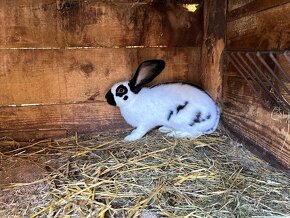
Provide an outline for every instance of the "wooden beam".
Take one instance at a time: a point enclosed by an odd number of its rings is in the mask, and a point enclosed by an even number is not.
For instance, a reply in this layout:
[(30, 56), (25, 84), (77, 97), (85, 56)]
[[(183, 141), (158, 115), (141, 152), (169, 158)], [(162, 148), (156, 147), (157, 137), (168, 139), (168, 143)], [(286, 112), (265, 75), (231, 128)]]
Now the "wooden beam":
[(226, 19), (225, 15), (226, 7), (226, 0), (214, 0), (212, 1), (208, 0), (204, 0), (204, 33), (202, 51), (201, 60), (202, 80), (202, 84), (204, 88), (210, 92), (214, 99), (220, 102), (221, 96), (222, 79), (221, 72), (221, 59), (223, 50), (225, 46), (225, 35)]
[(242, 6), (232, 10), (229, 7), (228, 9), (229, 11), (227, 15), (227, 20), (228, 22), (236, 20), (242, 17), (252, 15), (262, 11), (271, 9), (278, 6), (288, 3), (289, 3), (289, 0), (274, 0), (276, 1), (270, 0), (253, 0), (255, 1), (251, 1)]

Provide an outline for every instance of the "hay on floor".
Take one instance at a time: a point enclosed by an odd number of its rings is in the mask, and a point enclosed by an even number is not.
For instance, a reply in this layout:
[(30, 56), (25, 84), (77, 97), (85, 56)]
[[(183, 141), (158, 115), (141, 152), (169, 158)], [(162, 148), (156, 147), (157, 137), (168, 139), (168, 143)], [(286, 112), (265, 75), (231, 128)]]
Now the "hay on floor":
[[(219, 132), (192, 140), (168, 138), (154, 130), (153, 132), (141, 139), (131, 143), (122, 141), (124, 134), (120, 133), (102, 135), (73, 137), (55, 141), (47, 140), (35, 143), (29, 143), (21, 144), (9, 139), (1, 139), (1, 164), (10, 161), (21, 161), (19, 165), (23, 166), (22, 160), (29, 164), (29, 169), (38, 169), (38, 174), (24, 182), (17, 178), (15, 184), (6, 177), (6, 185), (2, 183), (0, 199), (0, 217), (151, 217), (224, 217), (285, 216), (290, 215), (290, 177), (287, 173), (274, 169), (254, 156), (240, 145), (234, 142), (227, 136), (223, 135)], [(6, 169), (1, 166), (2, 178)]]

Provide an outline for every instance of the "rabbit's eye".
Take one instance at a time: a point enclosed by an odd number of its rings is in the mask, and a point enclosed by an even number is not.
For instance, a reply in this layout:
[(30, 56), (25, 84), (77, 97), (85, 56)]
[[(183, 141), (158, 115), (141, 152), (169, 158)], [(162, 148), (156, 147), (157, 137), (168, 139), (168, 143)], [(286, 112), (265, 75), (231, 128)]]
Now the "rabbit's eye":
[(121, 85), (117, 88), (116, 93), (116, 95), (120, 97), (121, 97), (127, 93), (128, 91), (128, 90), (125, 86)]
[(121, 88), (120, 88), (117, 93), (120, 93), (121, 94), (125, 92), (125, 89)]

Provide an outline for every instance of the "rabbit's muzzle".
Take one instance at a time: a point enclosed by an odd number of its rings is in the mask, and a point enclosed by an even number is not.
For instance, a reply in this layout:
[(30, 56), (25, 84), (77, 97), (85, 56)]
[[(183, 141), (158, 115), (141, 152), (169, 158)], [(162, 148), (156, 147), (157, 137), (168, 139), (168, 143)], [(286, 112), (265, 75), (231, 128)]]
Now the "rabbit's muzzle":
[(112, 90), (108, 91), (106, 95), (105, 96), (105, 97), (107, 101), (110, 105), (116, 106), (116, 102), (114, 98), (114, 96), (111, 91)]

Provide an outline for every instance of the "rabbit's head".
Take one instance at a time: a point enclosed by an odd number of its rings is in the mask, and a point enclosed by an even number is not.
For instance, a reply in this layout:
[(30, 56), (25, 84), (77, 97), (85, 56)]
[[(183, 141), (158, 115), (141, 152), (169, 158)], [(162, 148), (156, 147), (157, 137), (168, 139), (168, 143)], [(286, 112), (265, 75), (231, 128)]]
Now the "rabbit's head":
[(132, 103), (144, 85), (149, 83), (157, 76), (158, 76), (165, 66), (165, 62), (162, 60), (149, 60), (141, 63), (137, 69), (132, 79), (129, 81), (120, 82), (113, 85), (111, 89), (107, 92), (106, 96), (107, 102), (111, 105), (120, 107), (124, 105), (128, 105), (131, 101)]

